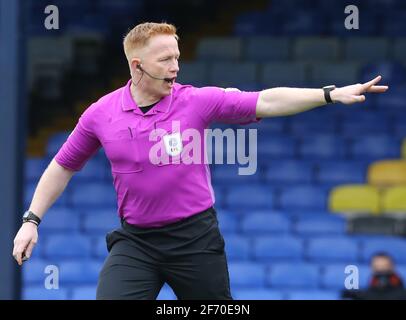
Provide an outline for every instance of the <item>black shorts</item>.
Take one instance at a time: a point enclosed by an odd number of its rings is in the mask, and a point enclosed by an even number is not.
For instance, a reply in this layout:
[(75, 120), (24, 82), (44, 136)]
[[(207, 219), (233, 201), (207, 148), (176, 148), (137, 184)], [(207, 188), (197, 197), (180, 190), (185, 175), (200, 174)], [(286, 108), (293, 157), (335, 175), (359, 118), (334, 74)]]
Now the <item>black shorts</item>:
[(167, 226), (156, 228), (140, 228), (122, 221), (122, 227), (107, 234), (106, 239), (109, 254), (100, 273), (97, 289), (97, 299), (156, 299), (160, 290), (165, 282), (172, 288), (178, 299), (232, 299), (230, 292), (229, 276), (224, 248), (224, 240), (219, 230), (217, 218), (214, 207), (207, 210)]

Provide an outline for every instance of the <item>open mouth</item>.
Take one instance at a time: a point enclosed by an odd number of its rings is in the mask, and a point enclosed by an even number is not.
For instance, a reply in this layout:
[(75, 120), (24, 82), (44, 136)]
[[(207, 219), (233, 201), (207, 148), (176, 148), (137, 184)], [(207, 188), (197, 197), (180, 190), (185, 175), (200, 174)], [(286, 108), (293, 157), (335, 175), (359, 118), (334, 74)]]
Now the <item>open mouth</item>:
[(169, 78), (167, 81), (168, 84), (173, 85), (176, 79), (176, 77), (172, 77), (174, 78)]

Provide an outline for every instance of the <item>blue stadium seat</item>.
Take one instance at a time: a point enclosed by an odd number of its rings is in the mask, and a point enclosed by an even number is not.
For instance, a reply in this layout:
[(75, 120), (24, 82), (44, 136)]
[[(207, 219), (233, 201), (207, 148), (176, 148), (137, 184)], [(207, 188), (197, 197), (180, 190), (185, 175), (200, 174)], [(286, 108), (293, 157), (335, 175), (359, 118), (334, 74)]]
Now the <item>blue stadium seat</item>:
[[(359, 289), (365, 289), (368, 285), (371, 273), (370, 269), (368, 265), (352, 264), (336, 264), (328, 264), (323, 267), (324, 270), (322, 274), (321, 281), (321, 286), (326, 289), (335, 290), (344, 290), (346, 283), (350, 285), (358, 285)], [(357, 274), (354, 273), (352, 267), (357, 267)], [(358, 279), (357, 283), (354, 282), (354, 279)]]
[(248, 260), (251, 255), (251, 250), (252, 246), (249, 238), (239, 235), (227, 234), (223, 235), (225, 242), (225, 250), (227, 255), (227, 259), (231, 261), (235, 260), (236, 261)]
[(233, 299), (238, 300), (282, 300), (284, 299), (284, 295), (282, 291), (277, 290), (265, 289), (235, 289), (232, 293)]
[[(375, 36), (377, 33), (378, 27), (376, 22), (378, 18), (375, 14), (371, 13), (367, 13), (362, 10), (360, 12), (360, 18), (361, 24), (359, 28), (353, 32), (352, 32), (343, 26), (344, 21), (340, 15), (336, 15), (330, 7), (325, 13), (326, 16), (329, 22), (329, 28), (332, 35), (342, 37), (354, 38), (354, 32), (358, 35), (364, 37)], [(358, 57), (362, 54), (362, 50), (360, 54), (357, 49), (355, 56)], [(373, 61), (374, 55), (368, 56), (368, 60)], [(342, 10), (343, 8), (341, 7), (335, 10)]]
[(53, 135), (50, 137), (47, 143), (46, 150), (48, 156), (52, 157), (56, 155), (56, 154), (65, 142), (69, 136), (71, 132), (62, 132)]
[(261, 26), (264, 22), (266, 18), (262, 11), (252, 11), (250, 12), (245, 12), (237, 16), (235, 20), (234, 26), (234, 30), (233, 34), (237, 36), (256, 36), (261, 34), (265, 34), (264, 30), (261, 30)]
[(319, 267), (316, 265), (300, 263), (298, 264), (290, 264), (285, 263), (281, 264), (275, 264), (271, 266), (270, 271), (267, 275), (267, 283), (272, 287), (277, 289), (298, 288), (317, 288), (319, 283)]
[(326, 25), (325, 18), (320, 16), (316, 12), (309, 10), (297, 11), (299, 10), (291, 10), (293, 11), (275, 13), (275, 14), (269, 17), (272, 19), (280, 19), (279, 22), (282, 30), (282, 34), (292, 36), (307, 36), (317, 34), (322, 34), (326, 32)]
[(318, 135), (316, 136), (307, 136), (303, 138), (301, 143), (299, 147), (299, 153), (302, 158), (311, 160), (314, 159), (335, 159), (333, 160), (342, 159), (345, 157), (346, 151), (345, 143), (343, 139), (337, 136)]
[(364, 123), (356, 121), (343, 122), (341, 126), (341, 136), (349, 138), (356, 136), (360, 136), (370, 134), (389, 134), (391, 128), (389, 124), (384, 122), (383, 118), (381, 123), (377, 124), (372, 122), (364, 122)]
[(226, 206), (225, 197), (226, 197), (226, 193), (225, 188), (221, 187), (223, 186), (218, 186), (212, 179), (212, 184), (214, 191), (214, 205), (217, 209), (224, 210), (225, 210)]
[(239, 223), (240, 225), (239, 217), (234, 212), (221, 210), (219, 212), (217, 209), (217, 218), (219, 223), (219, 227), (222, 233), (236, 233), (240, 230)]
[(387, 36), (392, 37), (404, 37), (406, 36), (406, 32), (404, 22), (406, 19), (406, 12), (404, 11), (402, 12), (394, 12), (389, 16), (391, 17), (387, 17), (382, 24), (383, 29), (383, 33)]
[(180, 70), (179, 74), (177, 78), (177, 82), (184, 84), (190, 84), (196, 86), (203, 86), (207, 85), (208, 81), (208, 67), (207, 63), (203, 62), (180, 62)]
[(313, 179), (314, 166), (310, 162), (294, 160), (283, 160), (279, 161), (270, 161), (268, 167), (266, 171), (265, 176), (267, 183), (279, 185), (288, 184), (307, 183), (311, 183)]
[(104, 262), (96, 260), (78, 259), (80, 260), (74, 260), (60, 261), (59, 266), (60, 284), (64, 285), (71, 284), (89, 284), (96, 285), (98, 278), (100, 270), (101, 270)]
[(327, 214), (323, 216), (318, 216), (316, 215), (312, 217), (308, 216), (304, 216), (300, 217), (294, 226), (294, 230), (298, 235), (305, 236), (333, 235), (340, 235), (346, 233), (346, 218), (336, 215), (327, 215)]
[(358, 112), (354, 112), (353, 116), (350, 115), (352, 110), (348, 109), (342, 112), (343, 120), (340, 125), (340, 136), (347, 139), (359, 136), (372, 135), (382, 135), (389, 134), (392, 130), (392, 122), (391, 115), (388, 114), (387, 109), (385, 112), (381, 112), (377, 107), (377, 96), (370, 96), (361, 107)]
[(25, 181), (28, 182), (38, 182), (41, 176), (45, 170), (49, 162), (47, 158), (27, 158), (25, 162)]
[(89, 211), (91, 210), (86, 211), (82, 221), (83, 225), (83, 231), (87, 234), (104, 234), (113, 230), (120, 227), (121, 223), (120, 224), (120, 219), (117, 214), (114, 210), (109, 210), (99, 210)]
[(212, 64), (209, 70), (209, 85), (215, 85), (221, 87), (238, 87), (238, 85), (242, 80), (246, 83), (253, 83), (257, 82), (257, 66), (255, 63), (247, 62), (238, 63), (226, 62), (221, 63), (217, 62)]
[(241, 170), (239, 170), (242, 166), (230, 164), (217, 164), (212, 172), (211, 172), (213, 184), (220, 185), (218, 186), (225, 185), (232, 185), (235, 183), (241, 184), (243, 182), (252, 184), (259, 183), (261, 178), (258, 172), (252, 175), (241, 175)]
[(237, 37), (233, 38), (224, 37), (213, 37), (211, 38), (204, 38), (198, 43), (197, 50), (197, 56), (198, 60), (203, 61), (220, 61), (218, 60), (227, 61), (237, 61), (241, 58), (242, 43), (241, 39)]
[(365, 262), (369, 262), (371, 258), (375, 253), (384, 251), (392, 256), (397, 264), (406, 263), (406, 240), (402, 238), (389, 238), (385, 239), (362, 241), (362, 260)]
[(340, 292), (336, 291), (324, 290), (291, 290), (287, 292), (286, 293), (289, 301), (290, 300), (340, 300)]
[(171, 287), (167, 284), (165, 283), (161, 289), (156, 299), (157, 300), (177, 300), (177, 298)]
[(258, 122), (241, 126), (240, 128), (243, 129), (257, 129), (257, 135), (258, 141), (264, 140), (268, 140), (271, 135), (278, 134), (282, 134), (285, 130), (286, 125), (287, 121), (286, 117), (277, 117), (273, 118), (265, 118)]
[(89, 286), (84, 286), (74, 287), (73, 289), (72, 296), (72, 300), (95, 300), (96, 298), (96, 294), (97, 286), (87, 285)]
[(357, 110), (349, 109), (345, 109), (340, 112), (342, 116), (343, 124), (351, 122), (356, 122), (361, 125), (369, 123), (379, 126), (388, 126), (391, 121), (391, 115), (385, 110), (377, 110), (376, 108), (364, 109), (362, 108)]
[(321, 184), (335, 186), (333, 185), (352, 183), (364, 183), (366, 179), (367, 162), (359, 161), (320, 161), (318, 168), (316, 177), (316, 181)]
[(105, 235), (99, 237), (95, 239), (96, 244), (93, 249), (92, 255), (96, 257), (97, 258), (104, 259), (106, 258), (108, 254), (106, 241), (106, 237)]
[(326, 209), (320, 210), (322, 209), (302, 209), (298, 208), (298, 209), (290, 211), (283, 211), (283, 214), (287, 216), (291, 219), (292, 223), (294, 223), (299, 220), (311, 219), (315, 219), (320, 218), (322, 219), (326, 217), (326, 216), (330, 216), (330, 212)]
[(95, 157), (88, 161), (85, 165), (80, 171), (75, 174), (71, 181), (71, 183), (79, 184), (89, 182), (96, 182), (109, 181), (109, 177), (110, 171), (107, 165), (106, 159), (105, 161)]
[(69, 298), (68, 291), (66, 288), (52, 289), (46, 289), (43, 284), (39, 286), (28, 286), (23, 288), (22, 291), (22, 299), (25, 300), (68, 300)]
[[(360, 81), (363, 82), (369, 81), (378, 75), (381, 75), (383, 80), (382, 81), (385, 85), (389, 85), (391, 88), (397, 85), (404, 84), (406, 83), (406, 69), (404, 65), (399, 62), (391, 61), (384, 61), (378, 63), (376, 60), (372, 63), (364, 66), (361, 71), (361, 77)], [(381, 96), (388, 96), (388, 94), (385, 94)], [(390, 96), (395, 92), (391, 92)], [(387, 41), (386, 39), (382, 41)]]
[(266, 273), (264, 265), (258, 263), (248, 262), (231, 262), (228, 267), (230, 276), (230, 283), (232, 291), (236, 288), (263, 288), (265, 285), (265, 277)]
[(305, 63), (297, 62), (271, 62), (269, 63), (265, 63), (260, 70), (260, 83), (262, 83), (268, 88), (283, 86), (304, 86), (308, 82), (307, 73), (307, 67)]
[(393, 51), (393, 58), (398, 61), (402, 61), (406, 55), (406, 39), (403, 37), (399, 37), (401, 38), (397, 38), (394, 40)]
[(318, 63), (310, 64), (311, 74), (311, 84), (315, 87), (319, 86), (323, 86), (327, 83), (333, 83), (339, 86), (350, 85), (348, 84), (356, 83), (360, 80), (358, 78), (360, 65), (356, 62), (350, 62), (330, 63), (326, 62)]
[(254, 36), (247, 39), (244, 45), (244, 49), (243, 54), (245, 59), (249, 61), (260, 62), (265, 62), (274, 60), (279, 61), (288, 60), (290, 57), (290, 50), (291, 40), (287, 38), (276, 37), (258, 36)]
[(41, 224), (41, 230), (46, 233), (73, 232), (79, 232), (80, 230), (81, 218), (76, 210), (65, 207), (51, 207), (48, 211)]
[(321, 210), (326, 208), (327, 191), (323, 188), (310, 185), (300, 185), (282, 189), (280, 197), (280, 207), (284, 210), (292, 211), (295, 210), (303, 210), (314, 209)]
[(345, 59), (354, 61), (363, 61), (361, 62), (384, 60), (388, 58), (389, 48), (389, 40), (385, 38), (381, 37), (349, 37), (346, 42), (344, 46), (344, 53)]
[(406, 85), (402, 85), (404, 86), (391, 86), (390, 89), (390, 94), (385, 94), (376, 96), (377, 104), (378, 108), (388, 111), (388, 109), (391, 110), (399, 110), (399, 112), (404, 112), (404, 109), (406, 105)]
[[(29, 207), (33, 197), (36, 188), (38, 183), (38, 181), (34, 181), (36, 182), (25, 183), (23, 193), (24, 191), (24, 207), (28, 208)], [(65, 206), (68, 204), (70, 195), (68, 189), (66, 189), (53, 205), (54, 207)]]
[(314, 238), (309, 240), (307, 245), (306, 256), (309, 259), (314, 262), (321, 263), (343, 262), (344, 263), (357, 263), (359, 260), (359, 246), (357, 241), (347, 237), (321, 237), (319, 238)]
[(303, 257), (303, 241), (299, 238), (288, 236), (262, 236), (254, 238), (253, 253), (256, 260), (263, 261), (270, 261), (274, 262), (281, 261), (300, 261)]
[(404, 282), (406, 279), (406, 265), (404, 264), (400, 265), (397, 265), (395, 268), (395, 270), (398, 274), (403, 280)]
[(390, 136), (380, 135), (371, 135), (369, 136), (362, 136), (353, 138), (353, 142), (350, 148), (350, 156), (355, 159), (369, 159), (369, 161), (387, 158), (400, 158), (400, 141), (397, 139)]
[(400, 138), (406, 137), (406, 123), (398, 121), (400, 122), (396, 123), (395, 122), (394, 129), (395, 137)]
[(74, 258), (85, 258), (90, 256), (91, 252), (91, 240), (87, 237), (80, 234), (71, 234), (67, 235), (54, 235), (47, 237), (44, 247), (44, 252), (45, 256), (51, 259)]
[(272, 208), (274, 205), (274, 196), (273, 191), (271, 188), (264, 186), (234, 186), (229, 190), (227, 198), (227, 207), (230, 208), (242, 209), (245, 208), (252, 208), (254, 204), (258, 209)]
[(31, 258), (31, 259), (23, 264), (22, 271), (22, 277), (24, 285), (26, 285), (36, 283), (44, 283), (45, 280), (47, 275), (45, 272), (47, 266), (53, 264), (48, 261), (43, 259)]
[(296, 150), (297, 142), (294, 138), (286, 136), (273, 136), (272, 139), (264, 140), (258, 142), (258, 159), (262, 161), (262, 158), (269, 159), (290, 158), (294, 158), (296, 155)]
[(296, 117), (292, 117), (292, 120), (290, 126), (290, 134), (296, 137), (300, 137), (304, 135), (320, 135), (324, 134), (331, 135), (337, 133), (337, 122), (315, 120), (313, 121), (296, 121)]
[(260, 213), (255, 213), (255, 211), (250, 214), (243, 217), (241, 224), (242, 228), (242, 232), (248, 235), (257, 235), (263, 233), (271, 234), (273, 235), (277, 234), (290, 233), (290, 222), (289, 218), (285, 215), (268, 214)]
[(108, 184), (92, 183), (84, 183), (72, 189), (71, 201), (72, 205), (78, 208), (84, 208), (89, 207), (93, 208), (102, 207), (112, 207), (116, 206), (116, 194), (114, 189), (112, 185)]
[(293, 49), (294, 55), (294, 60), (304, 61), (312, 61), (316, 60), (321, 62), (326, 61), (333, 61), (339, 59), (340, 49), (340, 44), (338, 38), (328, 37), (330, 38), (322, 37), (303, 37), (297, 39), (294, 43)]

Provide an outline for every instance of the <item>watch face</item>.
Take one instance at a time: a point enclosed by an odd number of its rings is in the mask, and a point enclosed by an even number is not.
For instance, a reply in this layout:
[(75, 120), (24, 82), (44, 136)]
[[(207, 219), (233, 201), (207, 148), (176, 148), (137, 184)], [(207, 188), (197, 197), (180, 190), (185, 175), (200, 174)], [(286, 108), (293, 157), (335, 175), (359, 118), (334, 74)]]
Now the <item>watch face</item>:
[(27, 218), (29, 216), (29, 212), (28, 211), (24, 213), (23, 218)]

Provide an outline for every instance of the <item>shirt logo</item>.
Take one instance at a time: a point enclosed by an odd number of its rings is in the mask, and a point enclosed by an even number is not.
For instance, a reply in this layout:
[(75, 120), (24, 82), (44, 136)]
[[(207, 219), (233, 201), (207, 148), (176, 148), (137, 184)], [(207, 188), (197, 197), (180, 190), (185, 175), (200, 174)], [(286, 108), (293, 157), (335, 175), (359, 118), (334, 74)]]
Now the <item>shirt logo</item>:
[(182, 152), (183, 148), (182, 140), (181, 135), (178, 131), (177, 133), (170, 134), (163, 136), (163, 137), (166, 153), (171, 156), (176, 156), (178, 155)]

